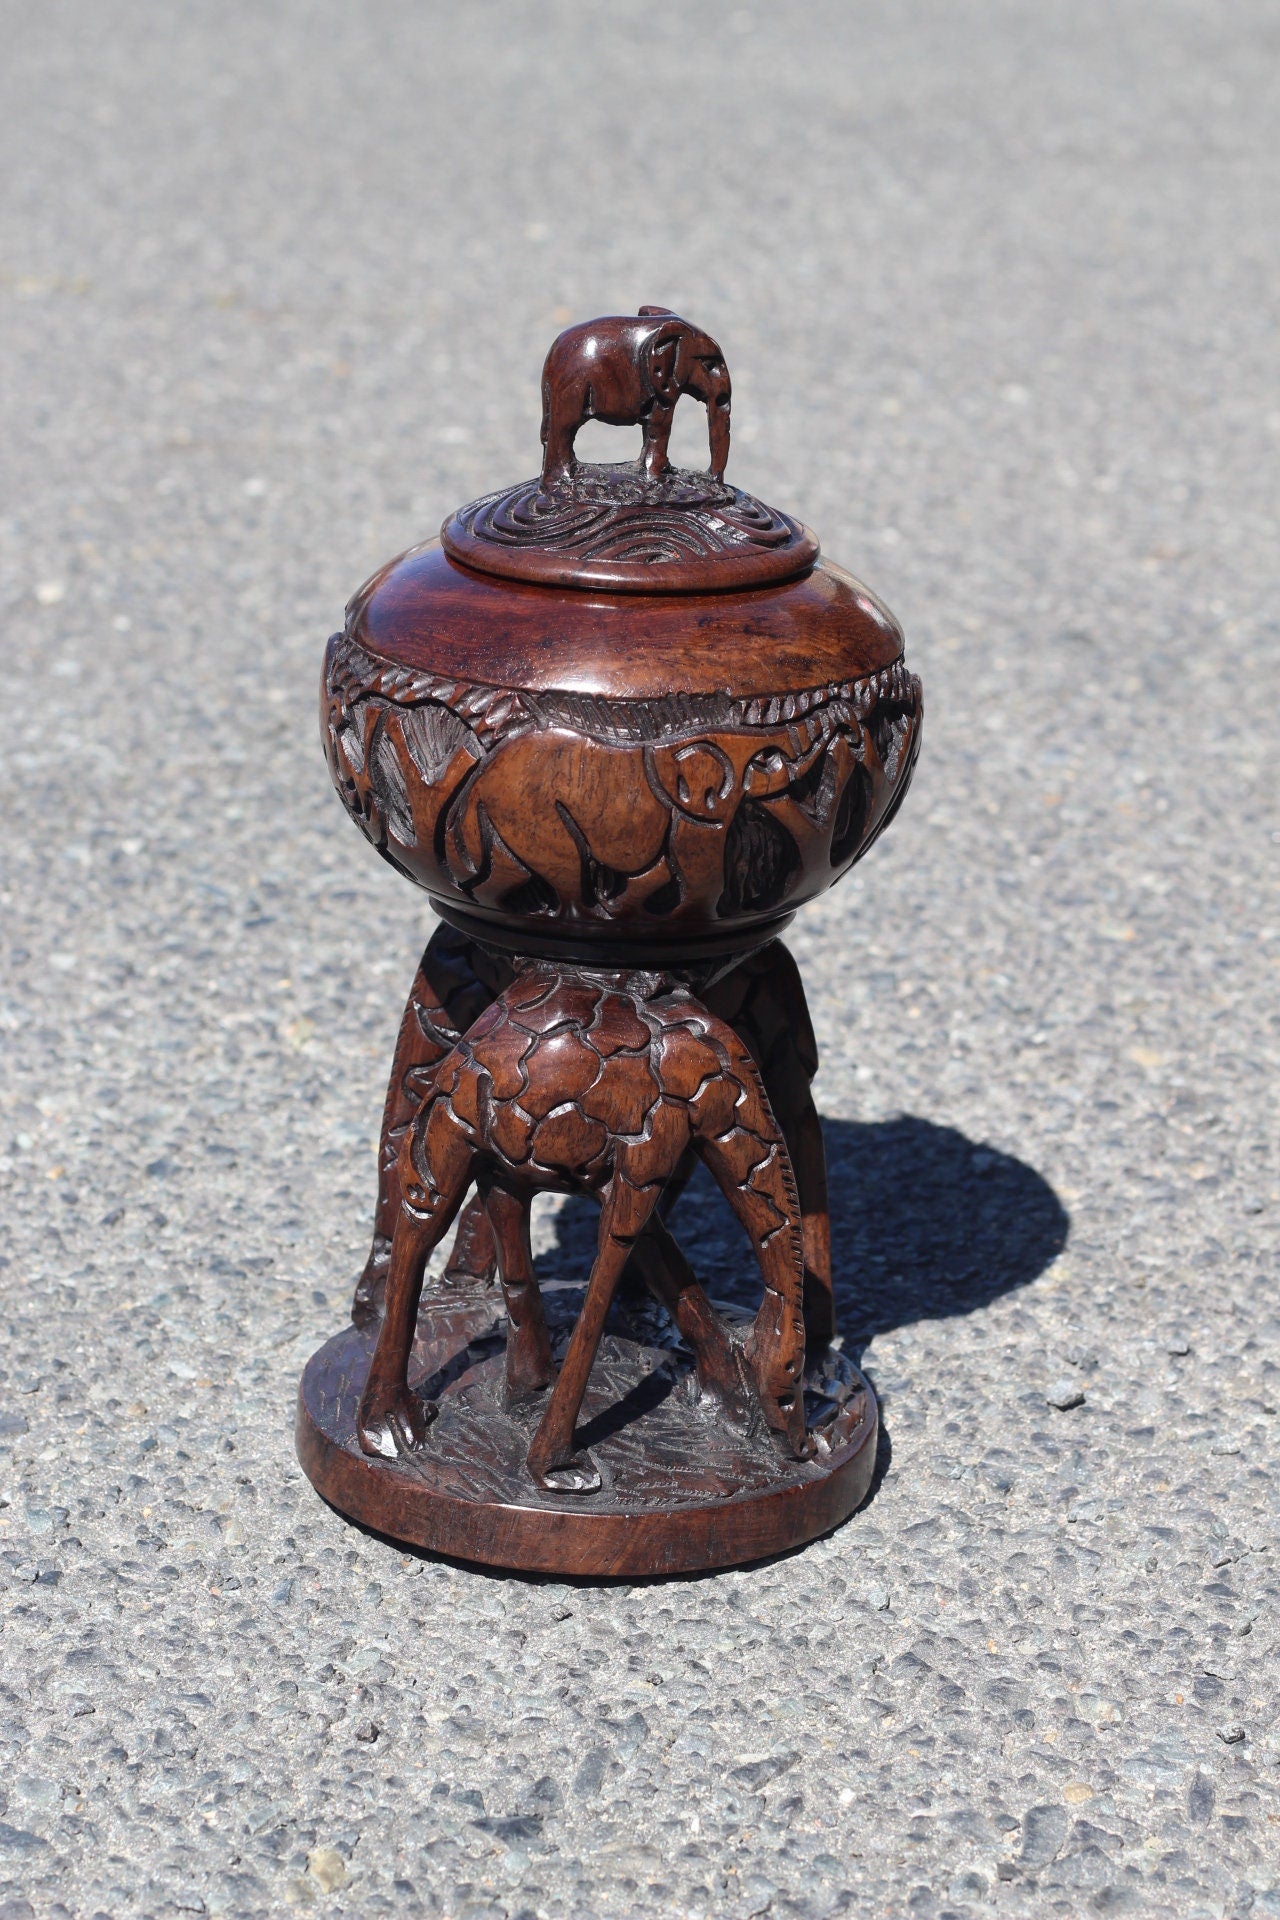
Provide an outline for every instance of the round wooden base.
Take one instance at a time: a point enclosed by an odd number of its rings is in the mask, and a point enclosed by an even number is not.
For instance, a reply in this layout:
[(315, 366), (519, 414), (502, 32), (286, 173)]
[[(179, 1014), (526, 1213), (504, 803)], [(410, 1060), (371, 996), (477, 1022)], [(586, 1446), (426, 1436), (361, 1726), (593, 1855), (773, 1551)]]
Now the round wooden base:
[[(578, 1441), (596, 1463), (602, 1485), (593, 1493), (548, 1493), (534, 1482), (524, 1461), (546, 1397), (510, 1410), (504, 1404), (505, 1329), (500, 1291), (496, 1288), (424, 1297), (408, 1376), (413, 1389), (440, 1407), (419, 1450), (395, 1461), (367, 1457), (356, 1440), (355, 1417), (377, 1330), (349, 1327), (326, 1343), (309, 1361), (300, 1384), (296, 1432), (298, 1457), (315, 1487), (337, 1510), (379, 1532), (450, 1557), (515, 1569), (575, 1576), (661, 1576), (739, 1564), (795, 1547), (833, 1528), (857, 1508), (868, 1490), (875, 1464), (878, 1417), (874, 1395), (862, 1375), (834, 1348), (806, 1370), (809, 1421), (820, 1437), (815, 1459), (797, 1462), (763, 1427), (744, 1433), (699, 1392), (691, 1358), (661, 1315), (645, 1303), (633, 1303), (602, 1341), (579, 1420)], [(542, 1290), (555, 1346), (561, 1348), (581, 1302), (581, 1286), (555, 1282)]]

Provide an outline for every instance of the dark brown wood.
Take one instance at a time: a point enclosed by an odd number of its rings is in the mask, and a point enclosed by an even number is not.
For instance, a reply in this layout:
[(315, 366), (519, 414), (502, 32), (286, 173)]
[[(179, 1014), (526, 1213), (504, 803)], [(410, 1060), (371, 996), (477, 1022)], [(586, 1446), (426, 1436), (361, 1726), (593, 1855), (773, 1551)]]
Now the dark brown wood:
[[(712, 338), (665, 308), (649, 306), (634, 315), (608, 316), (569, 328), (557, 338), (547, 357), (542, 376), (544, 461), (540, 477), (470, 503), (451, 516), (441, 531), (449, 554), (482, 571), (513, 580), (649, 594), (741, 588), (789, 578), (811, 566), (820, 552), (816, 538), (791, 517), (726, 484), (724, 475), (729, 449), (731, 384), (722, 351)], [(711, 463), (705, 476), (672, 469), (667, 450), (676, 404), (687, 393), (707, 406)], [(573, 451), (577, 431), (590, 418), (612, 425), (641, 425), (645, 437), (636, 463), (580, 466)]]
[(697, 1305), (682, 1330), (697, 1338), (698, 1379), (735, 1416), (760, 1416), (799, 1457), (810, 1450), (799, 1383), (804, 1361), (804, 1262), (799, 1201), (787, 1149), (749, 1049), (677, 981), (644, 974), (595, 974), (536, 962), (525, 967), (437, 1068), (399, 1152), (400, 1209), (392, 1241), (384, 1317), (357, 1424), (362, 1447), (388, 1458), (422, 1444), (430, 1413), (408, 1389), (406, 1372), (426, 1260), (450, 1227), (472, 1182), (478, 1182), (495, 1240), (508, 1317), (508, 1388), (516, 1399), (550, 1385), (550, 1356), (527, 1252), (527, 1211), (535, 1191), (584, 1191), (602, 1204), (600, 1244), (583, 1311), (529, 1452), (529, 1466), (539, 1484), (594, 1491), (599, 1475), (572, 1447), (577, 1415), (613, 1294), (631, 1250), (689, 1147), (705, 1160), (745, 1227), (764, 1276), (764, 1300), (740, 1353), (730, 1355), (718, 1325)]
[[(905, 641), (895, 617), (862, 582), (827, 558), (790, 582), (751, 590), (682, 595), (609, 593), (502, 582), (453, 561), (435, 538), (392, 560), (359, 589), (348, 606), (344, 635), (360, 652), (399, 672), (516, 694), (576, 693), (615, 702), (664, 701), (673, 696), (711, 696), (723, 704), (698, 708), (699, 714), (745, 714), (760, 701), (759, 725), (770, 702), (808, 690), (867, 681), (901, 660)], [(659, 708), (655, 731), (668, 710)]]
[[(405, 1133), (431, 1083), (431, 1072), (513, 977), (509, 963), (444, 926), (434, 933), (415, 974), (401, 1022), (384, 1107), (378, 1154), (378, 1184), (373, 1243), (353, 1299), (352, 1319), (365, 1325), (381, 1317), (392, 1236), (401, 1205), (397, 1163)], [(444, 1276), (445, 1289), (456, 1292), (482, 1291), (494, 1282), (497, 1258), (488, 1224), (478, 1200), (466, 1208)]]
[[(735, 495), (723, 483), (729, 381), (718, 346), (660, 309), (562, 335), (547, 362), (542, 480), (460, 511), (443, 537), (387, 566), (356, 595), (326, 655), (321, 721), (332, 777), (347, 809), (383, 857), (430, 893), (444, 921), (424, 952), (401, 1023), (383, 1118), (374, 1242), (353, 1302), (353, 1328), (316, 1355), (304, 1378), (297, 1436), (304, 1465), (327, 1498), (371, 1527), (466, 1558), (568, 1572), (656, 1572), (724, 1564), (788, 1547), (838, 1522), (864, 1495), (874, 1463), (875, 1400), (835, 1350), (825, 1158), (811, 1087), (818, 1057), (798, 972), (777, 931), (866, 851), (902, 802), (919, 751), (922, 702), (895, 620), (862, 585), (810, 552), (792, 577), (745, 589), (726, 556), (798, 554), (796, 522), (734, 533)], [(763, 1287), (755, 1318), (739, 1325), (709, 1301), (671, 1231), (671, 1209), (699, 1158), (712, 1170), (746, 1232)], [(538, 1283), (529, 1245), (529, 1204), (539, 1190), (587, 1194), (602, 1208), (597, 1255), (583, 1288)], [(682, 390), (709, 401), (713, 473), (678, 476), (666, 464), (669, 413)], [(585, 417), (644, 424), (640, 468), (579, 469), (572, 437)], [(681, 539), (705, 522), (728, 542), (702, 592), (680, 591)], [(601, 590), (594, 569), (602, 557), (646, 574)], [(458, 1221), (444, 1275), (424, 1289), (427, 1261)]]
[[(586, 1392), (580, 1434), (601, 1474), (602, 1486), (592, 1495), (545, 1491), (527, 1473), (530, 1411), (506, 1404), (504, 1328), (493, 1297), (465, 1302), (437, 1297), (423, 1300), (409, 1367), (410, 1384), (439, 1407), (424, 1446), (389, 1461), (364, 1454), (356, 1437), (356, 1417), (374, 1346), (374, 1328), (349, 1328), (323, 1346), (306, 1366), (299, 1392), (295, 1438), (300, 1461), (318, 1491), (338, 1510), (391, 1537), (463, 1560), (516, 1569), (590, 1577), (670, 1575), (749, 1562), (816, 1538), (844, 1521), (864, 1500), (875, 1468), (878, 1420), (874, 1395), (855, 1367), (836, 1351), (813, 1357), (806, 1368), (807, 1397), (818, 1440), (813, 1459), (797, 1460), (758, 1433), (745, 1433), (699, 1401), (693, 1362), (656, 1314), (647, 1328), (639, 1311), (605, 1337)], [(563, 1352), (583, 1294), (578, 1286), (545, 1288), (553, 1356)]]
[(570, 479), (577, 466), (573, 445), (578, 428), (592, 418), (611, 425), (644, 425), (644, 442), (639, 464), (648, 479), (659, 479), (670, 469), (667, 450), (676, 405), (682, 394), (691, 394), (707, 407), (711, 478), (722, 483), (729, 454), (731, 383), (723, 354), (716, 340), (663, 307), (642, 306), (635, 316), (612, 316), (570, 326), (558, 336), (547, 355), (542, 374), (543, 485), (551, 488)]
[[(564, 600), (576, 616), (593, 605), (587, 597), (481, 583), (437, 552), (406, 563), (416, 587), (384, 582), (404, 625), (372, 615), (379, 591), (357, 600), (346, 631), (329, 642), (323, 719), (331, 772), (352, 817), (390, 862), (426, 888), (469, 933), (529, 951), (529, 936), (655, 961), (749, 947), (840, 876), (870, 845), (902, 798), (918, 751), (922, 691), (898, 653), (872, 671), (855, 670), (889, 648), (889, 633), (861, 607), (861, 593), (823, 569), (788, 587), (711, 599), (706, 647), (687, 630), (698, 604), (666, 599), (649, 604), (656, 621), (628, 676), (618, 655), (597, 674), (601, 627), (558, 618)], [(503, 606), (531, 594), (558, 641), (561, 687), (532, 685), (527, 607)], [(440, 667), (417, 665), (432, 654), (430, 632), (404, 606), (428, 591), (439, 581)], [(730, 656), (720, 602), (771, 601), (753, 615), (741, 605)], [(733, 693), (707, 687), (714, 671), (746, 687)], [(825, 627), (820, 613), (832, 601), (842, 617)], [(653, 689), (641, 695), (616, 693), (619, 682)], [(684, 631), (667, 616), (687, 603)], [(470, 677), (486, 658), (493, 680)], [(752, 690), (768, 669), (770, 693)], [(790, 650), (778, 630), (792, 626)]]
[(818, 1067), (818, 1053), (801, 977), (791, 953), (776, 939), (725, 974), (703, 993), (707, 1005), (747, 1043), (757, 1064), (790, 1154), (800, 1204), (804, 1274), (804, 1320), (808, 1350), (821, 1352), (835, 1336), (826, 1163), (821, 1126), (810, 1087)]
[[(782, 941), (774, 940), (703, 987), (703, 1001), (750, 1049), (791, 1155), (800, 1202), (805, 1266), (805, 1326), (808, 1346), (821, 1349), (834, 1335), (825, 1159), (820, 1125), (809, 1086), (818, 1068), (817, 1049), (799, 970)], [(360, 1325), (377, 1320), (382, 1311), (392, 1235), (400, 1209), (399, 1154), (408, 1127), (431, 1080), (431, 1074), (469, 1025), (513, 978), (510, 963), (446, 925), (438, 926), (419, 964), (402, 1017), (385, 1104), (378, 1159), (379, 1172), (373, 1243), (353, 1299), (352, 1318)], [(479, 1196), (465, 1206), (440, 1286), (446, 1294), (481, 1291), (496, 1284), (498, 1256)], [(688, 1268), (678, 1248), (654, 1217), (640, 1235), (631, 1264), (645, 1263), (632, 1281), (660, 1291), (670, 1307), (686, 1298)], [(681, 1192), (695, 1161), (688, 1153), (667, 1184), (661, 1206), (664, 1215)]]

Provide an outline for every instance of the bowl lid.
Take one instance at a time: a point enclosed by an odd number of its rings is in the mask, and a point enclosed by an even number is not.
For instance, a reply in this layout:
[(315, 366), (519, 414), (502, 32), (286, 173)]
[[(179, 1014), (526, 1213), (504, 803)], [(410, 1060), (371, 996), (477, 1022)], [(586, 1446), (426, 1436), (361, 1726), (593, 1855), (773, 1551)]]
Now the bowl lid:
[(388, 563), (358, 590), (346, 607), (345, 638), (401, 683), (573, 694), (615, 701), (659, 703), (646, 724), (650, 732), (661, 731), (669, 700), (694, 699), (702, 719), (728, 705), (775, 721), (794, 695), (811, 695), (883, 672), (903, 657), (904, 635), (894, 616), (865, 584), (825, 558), (791, 581), (697, 596), (578, 591), (505, 581), (458, 562), (434, 539)]
[[(621, 593), (678, 593), (741, 589), (787, 581), (814, 566), (820, 551), (816, 536), (799, 521), (725, 482), (732, 386), (722, 352), (713, 338), (665, 308), (646, 306), (633, 315), (606, 316), (568, 328), (552, 343), (542, 373), (544, 459), (540, 475), (462, 506), (444, 523), (440, 539), (449, 556), (480, 572), (519, 582)], [(710, 466), (704, 474), (672, 468), (667, 450), (676, 403), (687, 393), (707, 407)], [(582, 464), (574, 457), (575, 434), (591, 418), (613, 425), (641, 425), (645, 437), (635, 463)]]

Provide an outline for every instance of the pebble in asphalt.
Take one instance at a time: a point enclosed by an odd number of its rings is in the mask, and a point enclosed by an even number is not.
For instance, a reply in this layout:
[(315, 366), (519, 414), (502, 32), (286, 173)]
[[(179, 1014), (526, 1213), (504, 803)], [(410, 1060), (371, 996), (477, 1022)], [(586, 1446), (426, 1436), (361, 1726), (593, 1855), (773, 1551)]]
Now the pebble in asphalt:
[[(551, 4), (105, 8), (74, 1), (10, 18), (0, 88), (5, 643), (4, 1346), (0, 1356), (0, 1915), (497, 1915), (1280, 1914), (1280, 1747), (1277, 1672), (1277, 970), (1274, 10), (1045, 4), (586, 8)], [(865, 865), (795, 927), (819, 1035), (844, 1326), (883, 1396), (887, 1459), (871, 1503), (832, 1539), (774, 1564), (695, 1581), (596, 1587), (494, 1577), (404, 1554), (347, 1526), (314, 1497), (291, 1457), (292, 1392), (306, 1354), (341, 1322), (367, 1230), (382, 1079), (426, 910), (358, 840), (328, 788), (313, 721), (320, 648), (356, 582), (463, 500), (535, 468), (540, 356), (562, 323), (646, 300), (684, 309), (722, 339), (736, 380), (734, 478), (801, 514), (902, 616), (929, 701), (924, 756), (909, 804)], [(687, 1251), (720, 1292), (750, 1283), (731, 1224), (703, 1186), (676, 1215)], [(538, 1218), (542, 1271), (584, 1259), (590, 1226), (572, 1205)], [(706, 447), (701, 416), (677, 421), (677, 458)]]

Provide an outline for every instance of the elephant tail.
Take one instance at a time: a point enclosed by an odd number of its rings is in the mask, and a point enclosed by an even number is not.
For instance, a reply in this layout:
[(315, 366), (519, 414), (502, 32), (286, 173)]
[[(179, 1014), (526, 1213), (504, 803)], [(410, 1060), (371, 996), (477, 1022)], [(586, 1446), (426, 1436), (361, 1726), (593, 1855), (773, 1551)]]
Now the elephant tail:
[(544, 372), (541, 388), (542, 402), (542, 417), (540, 431), (541, 444), (545, 447), (548, 441), (550, 429), (551, 397), (551, 382)]

